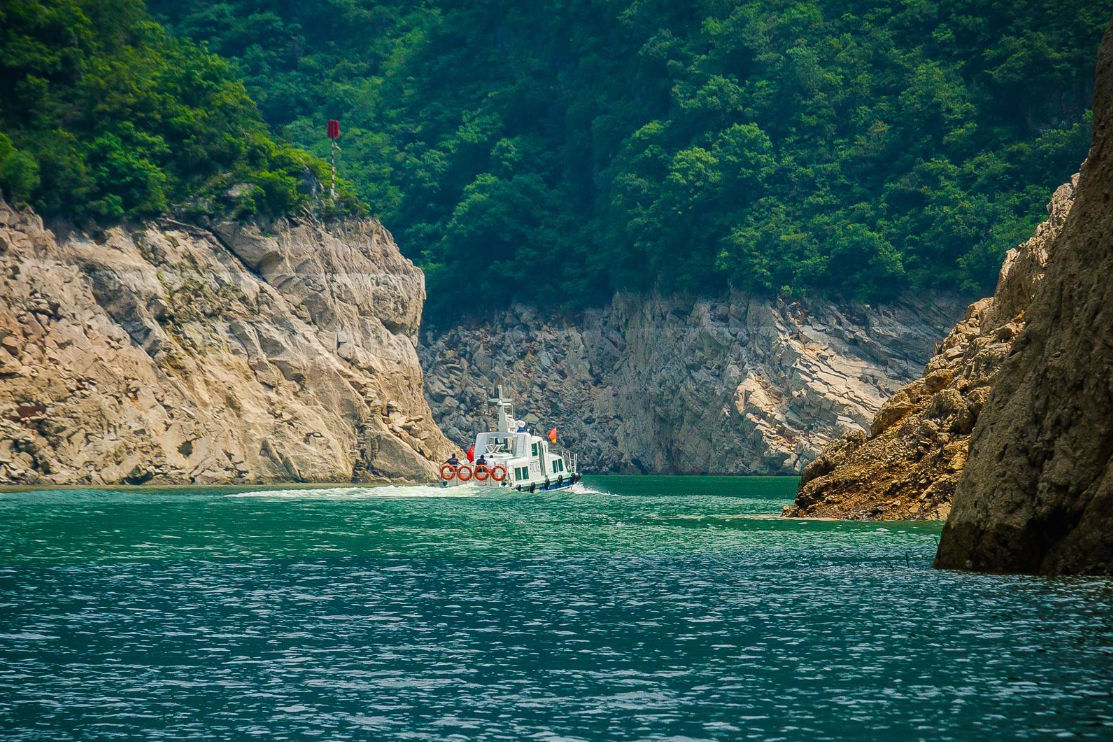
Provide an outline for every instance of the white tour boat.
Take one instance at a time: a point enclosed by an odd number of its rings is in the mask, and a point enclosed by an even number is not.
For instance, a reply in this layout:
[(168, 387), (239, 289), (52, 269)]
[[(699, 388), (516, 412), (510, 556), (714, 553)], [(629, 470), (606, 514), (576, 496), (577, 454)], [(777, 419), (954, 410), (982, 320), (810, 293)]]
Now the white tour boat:
[(501, 383), (496, 390), (496, 396), (489, 401), (497, 407), (497, 430), (477, 433), (474, 444), (474, 462), (464, 461), (445, 463), (441, 468), (442, 485), (447, 487), (466, 485), (506, 488), (529, 492), (567, 488), (581, 479), (576, 455), (556, 445), (555, 427), (550, 433), (553, 440), (534, 434), (523, 421), (515, 419), (513, 407), (509, 399), (504, 398)]

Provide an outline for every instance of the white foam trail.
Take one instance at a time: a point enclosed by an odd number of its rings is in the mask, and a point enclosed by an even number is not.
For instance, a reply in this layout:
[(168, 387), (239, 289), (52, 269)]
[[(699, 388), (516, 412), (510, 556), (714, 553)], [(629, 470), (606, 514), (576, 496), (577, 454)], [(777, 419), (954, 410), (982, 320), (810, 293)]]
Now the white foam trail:
[(227, 495), (227, 497), (240, 498), (327, 500), (399, 499), (414, 498), (455, 498), (470, 497), (482, 494), (485, 488), (467, 485), (446, 488), (434, 485), (366, 485), (362, 486), (316, 487), (281, 489), (265, 489), (240, 492)]
[[(459, 498), (503, 494), (508, 495), (517, 494), (526, 495), (530, 493), (471, 485), (462, 485), (448, 488), (435, 485), (346, 485), (329, 487), (318, 486), (278, 489), (256, 489), (225, 495), (231, 498), (324, 500), (355, 500), (429, 498)], [(605, 491), (591, 488), (580, 482), (565, 489), (552, 491), (579, 495), (611, 494)]]
[(570, 486), (567, 491), (573, 494), (601, 494), (605, 495), (611, 493), (586, 486), (582, 481)]

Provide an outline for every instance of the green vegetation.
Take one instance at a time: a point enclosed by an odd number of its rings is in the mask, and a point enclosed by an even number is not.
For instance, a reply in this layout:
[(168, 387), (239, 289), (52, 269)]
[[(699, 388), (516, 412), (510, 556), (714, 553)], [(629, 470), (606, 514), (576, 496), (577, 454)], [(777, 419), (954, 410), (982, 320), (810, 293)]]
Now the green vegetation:
[(1005, 250), (1031, 233), (1051, 191), (1077, 168), (1088, 146), (1094, 56), (1113, 0), (594, 0), (534, 4), (508, 0), (279, 3), (275, 0), (153, 0), (152, 7), (173, 29), (234, 60), (267, 120), (299, 144), (325, 155), (323, 121), (334, 116), (344, 123), (342, 170), (427, 273), (434, 318), (511, 299), (565, 307), (604, 301), (618, 288), (715, 291), (727, 286), (796, 294), (821, 291), (880, 298), (909, 287), (987, 291)]
[[(262, 0), (152, 0), (152, 12), (181, 39), (151, 20), (141, 0), (9, 0), (0, 6), (0, 188), (47, 213), (101, 221), (180, 210), (208, 213), (289, 213), (307, 202), (325, 171), (324, 120), (343, 120), (342, 171), (354, 185), (333, 208), (357, 209), (356, 193), (397, 233), (401, 246), (428, 271), (431, 317), (445, 319), (461, 311), (516, 300), (571, 308), (605, 301), (615, 289), (718, 292), (726, 287), (799, 295), (820, 291), (878, 299), (912, 287), (987, 291), (1006, 248), (1024, 238), (1039, 219), (1049, 192), (1078, 166), (1088, 145), (1094, 53), (1113, 0), (701, 0), (567, 0), (539, 5), (511, 0), (326, 0), (304, 4)], [(298, 147), (275, 143), (267, 124)]]
[[(0, 186), (9, 197), (31, 202), (44, 214), (107, 222), (162, 213), (173, 205), (205, 213), (286, 214), (307, 202), (309, 187), (326, 171), (324, 163), (302, 151), (273, 141), (252, 100), (227, 63), (187, 41), (174, 39), (149, 18), (142, 0), (11, 0), (0, 5)], [(355, 202), (350, 195), (340, 208), (352, 208)]]

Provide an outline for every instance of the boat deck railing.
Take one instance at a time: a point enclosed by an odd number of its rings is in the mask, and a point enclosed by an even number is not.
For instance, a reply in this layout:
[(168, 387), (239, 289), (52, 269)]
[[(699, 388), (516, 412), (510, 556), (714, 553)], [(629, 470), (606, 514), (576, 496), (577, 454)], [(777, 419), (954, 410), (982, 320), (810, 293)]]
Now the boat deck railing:
[(555, 451), (564, 461), (564, 470), (571, 473), (578, 473), (578, 455), (562, 447)]

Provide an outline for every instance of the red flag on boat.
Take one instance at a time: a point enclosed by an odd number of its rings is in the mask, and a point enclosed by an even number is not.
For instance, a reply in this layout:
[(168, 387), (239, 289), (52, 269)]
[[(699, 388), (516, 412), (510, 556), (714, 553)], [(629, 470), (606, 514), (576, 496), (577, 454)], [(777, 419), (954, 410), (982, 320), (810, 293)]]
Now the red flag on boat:
[(469, 462), (474, 463), (475, 458), (474, 451), (474, 444), (466, 452), (466, 456)]
[(339, 120), (329, 120), (327, 123), (327, 137), (334, 140), (339, 138), (340, 134), (339, 125)]
[(549, 431), (547, 435), (551, 443), (555, 444), (557, 441), (557, 430), (555, 427)]

